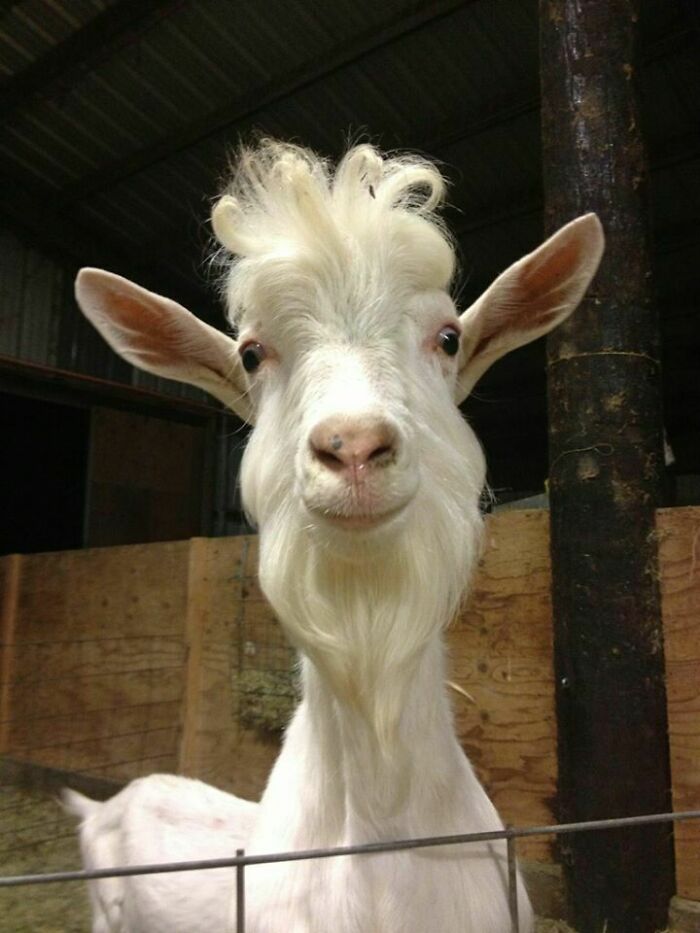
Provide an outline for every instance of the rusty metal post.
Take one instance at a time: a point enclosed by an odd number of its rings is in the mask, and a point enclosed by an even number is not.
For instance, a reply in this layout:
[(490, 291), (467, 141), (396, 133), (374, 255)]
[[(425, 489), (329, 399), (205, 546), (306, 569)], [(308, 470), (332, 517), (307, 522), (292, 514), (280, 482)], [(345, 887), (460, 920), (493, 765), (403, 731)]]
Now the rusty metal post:
[[(245, 933), (245, 864), (238, 864), (236, 867), (236, 933)], [(236, 849), (236, 858), (244, 858), (245, 854), (245, 849)]]
[[(520, 933), (518, 893), (517, 874), (516, 839), (515, 835), (508, 835), (507, 840), (508, 891), (508, 897), (511, 922), (511, 933)], [(509, 824), (505, 827), (509, 831), (513, 830), (513, 826)]]
[[(654, 515), (662, 493), (663, 472), (659, 329), (651, 294), (647, 208), (648, 172), (635, 94), (637, 0), (540, 0), (543, 171), (547, 233), (589, 209), (599, 213), (607, 234), (607, 251), (594, 285), (575, 316), (551, 336), (548, 343), (548, 387), (550, 430), (550, 487), (559, 751), (559, 817), (567, 821), (659, 812), (669, 809), (670, 795), (663, 646)], [(671, 837), (666, 826), (572, 836), (560, 846), (568, 878), (575, 928), (582, 933), (650, 933), (664, 927), (674, 886)]]

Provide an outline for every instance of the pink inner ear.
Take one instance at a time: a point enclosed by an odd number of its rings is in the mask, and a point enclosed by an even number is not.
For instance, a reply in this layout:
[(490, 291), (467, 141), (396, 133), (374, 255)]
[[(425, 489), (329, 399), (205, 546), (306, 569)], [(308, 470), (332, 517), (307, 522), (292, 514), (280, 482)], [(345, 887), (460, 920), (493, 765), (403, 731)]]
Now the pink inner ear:
[(220, 361), (199, 332), (200, 322), (185, 309), (166, 299), (151, 300), (140, 295), (113, 289), (109, 303), (111, 323), (122, 329), (124, 345), (138, 360), (139, 364), (157, 368), (163, 371), (171, 371), (184, 365), (191, 367), (203, 362), (199, 357), (198, 350), (204, 353), (206, 365), (222, 377)]
[(572, 270), (576, 269), (581, 259), (581, 245), (576, 237), (568, 237), (554, 249), (525, 260), (514, 282), (508, 286), (508, 294), (497, 296), (498, 307), (490, 314), (473, 353), (474, 357), (484, 352), (492, 341), (511, 332), (535, 331), (547, 327), (555, 321), (561, 310), (561, 293), (571, 280)]
[(172, 350), (164, 315), (157, 306), (146, 301), (141, 301), (132, 294), (127, 294), (115, 289), (110, 302), (111, 322), (124, 330), (123, 336), (131, 351), (148, 357), (153, 363), (164, 363), (172, 359)]
[(519, 278), (518, 288), (523, 290), (519, 300), (525, 307), (529, 326), (540, 328), (553, 320), (559, 308), (559, 297), (563, 288), (571, 282), (572, 272), (578, 268), (582, 258), (582, 244), (576, 236), (569, 236), (557, 245), (556, 249), (549, 249), (543, 254), (537, 254), (525, 263)]

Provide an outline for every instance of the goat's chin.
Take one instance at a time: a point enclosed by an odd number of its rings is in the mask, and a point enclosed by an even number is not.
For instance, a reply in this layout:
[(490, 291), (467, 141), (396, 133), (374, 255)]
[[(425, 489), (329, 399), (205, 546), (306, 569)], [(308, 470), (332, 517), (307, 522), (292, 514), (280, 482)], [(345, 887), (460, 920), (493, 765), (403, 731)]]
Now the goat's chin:
[(332, 551), (338, 556), (343, 556), (356, 560), (367, 558), (378, 548), (385, 547), (394, 537), (404, 532), (411, 509), (411, 502), (406, 502), (381, 512), (348, 514), (305, 507), (306, 514), (304, 524), (313, 541), (324, 549)]

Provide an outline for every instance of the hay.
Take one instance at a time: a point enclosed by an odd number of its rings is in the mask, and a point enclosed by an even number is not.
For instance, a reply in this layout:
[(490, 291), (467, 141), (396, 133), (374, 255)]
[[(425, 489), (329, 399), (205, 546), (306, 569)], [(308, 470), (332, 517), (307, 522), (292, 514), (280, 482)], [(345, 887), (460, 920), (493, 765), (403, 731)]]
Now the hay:
[(245, 727), (267, 734), (278, 734), (284, 731), (300, 698), (297, 678), (293, 671), (272, 671), (249, 669), (234, 673), (233, 680), (234, 712)]
[[(535, 933), (576, 933), (573, 929), (563, 921), (546, 919), (539, 919), (536, 923)], [(668, 928), (658, 933), (673, 933), (672, 929)], [(601, 933), (605, 933), (604, 929)]]
[[(2, 874), (11, 875), (81, 868), (79, 849), (74, 820), (64, 814), (55, 799), (43, 793), (4, 786), (0, 790), (0, 862)], [(0, 889), (0, 933), (83, 933), (90, 929), (90, 912), (86, 886), (81, 883), (72, 883)]]

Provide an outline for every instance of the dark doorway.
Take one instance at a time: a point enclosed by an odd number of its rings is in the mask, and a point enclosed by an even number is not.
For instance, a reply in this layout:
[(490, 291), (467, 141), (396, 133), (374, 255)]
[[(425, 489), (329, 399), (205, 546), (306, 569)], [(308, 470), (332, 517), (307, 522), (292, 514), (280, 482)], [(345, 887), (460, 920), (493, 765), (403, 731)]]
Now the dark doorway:
[(0, 392), (0, 554), (37, 552), (78, 548), (83, 545), (83, 533), (90, 416), (89, 410)]

